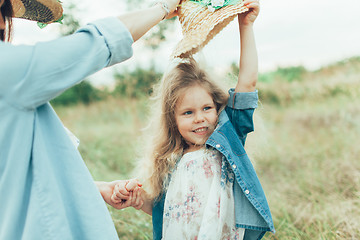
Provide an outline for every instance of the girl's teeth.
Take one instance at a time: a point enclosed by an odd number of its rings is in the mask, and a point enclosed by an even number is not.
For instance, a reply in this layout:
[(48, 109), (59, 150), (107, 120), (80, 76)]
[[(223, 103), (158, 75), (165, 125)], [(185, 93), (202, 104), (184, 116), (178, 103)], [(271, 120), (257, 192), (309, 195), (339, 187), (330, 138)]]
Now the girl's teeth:
[(206, 130), (206, 128), (203, 128), (195, 130), (195, 132), (202, 132)]

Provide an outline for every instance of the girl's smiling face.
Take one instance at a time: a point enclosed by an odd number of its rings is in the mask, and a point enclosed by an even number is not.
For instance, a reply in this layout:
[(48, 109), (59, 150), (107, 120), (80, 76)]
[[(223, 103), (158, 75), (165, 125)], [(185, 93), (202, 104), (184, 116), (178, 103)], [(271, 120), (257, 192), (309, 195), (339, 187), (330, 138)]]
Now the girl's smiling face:
[(178, 130), (181, 135), (184, 139), (188, 146), (185, 152), (191, 152), (197, 150), (203, 146), (208, 138), (213, 132), (217, 123), (218, 115), (215, 104), (210, 94), (202, 87), (198, 85), (196, 85), (186, 89), (182, 95), (181, 94), (178, 101), (176, 104), (175, 113), (175, 117)]

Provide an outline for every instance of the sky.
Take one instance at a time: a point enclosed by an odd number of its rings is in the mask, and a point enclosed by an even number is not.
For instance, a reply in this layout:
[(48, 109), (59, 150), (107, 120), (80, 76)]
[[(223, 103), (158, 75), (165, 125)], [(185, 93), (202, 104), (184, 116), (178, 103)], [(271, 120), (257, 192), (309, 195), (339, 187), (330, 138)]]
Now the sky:
[[(278, 67), (296, 66), (301, 65), (310, 70), (314, 70), (322, 66), (354, 56), (360, 56), (360, 0), (345, 0), (341, 1), (331, 0), (303, 0), (299, 1), (285, 0), (260, 0), (261, 11), (254, 25), (254, 29), (259, 60), (259, 72), (265, 72), (274, 70)], [(182, 37), (180, 26), (178, 20), (172, 34), (168, 36), (160, 51), (155, 54), (144, 47), (142, 40), (133, 44), (134, 56), (129, 60), (116, 66), (101, 71), (89, 78), (94, 85), (108, 85), (113, 83), (112, 74), (115, 68), (120, 71), (125, 68), (131, 68), (135, 66), (146, 66), (151, 60), (155, 60), (155, 66), (162, 71), (168, 67), (169, 57), (176, 44)], [(216, 36), (196, 57), (205, 61), (208, 66), (220, 72), (228, 68), (231, 63), (239, 61), (239, 37), (237, 21), (235, 20)], [(76, 4), (78, 11), (76, 15), (83, 24), (103, 17), (116, 16), (127, 12), (124, 0), (104, 0), (100, 1), (90, 0), (71, 0)], [(37, 27), (36, 23), (24, 20), (15, 20), (14, 25), (14, 30), (13, 44), (33, 44), (37, 42), (51, 40), (58, 37), (58, 26), (53, 24), (41, 30)], [(69, 0), (62, 0), (65, 7)]]

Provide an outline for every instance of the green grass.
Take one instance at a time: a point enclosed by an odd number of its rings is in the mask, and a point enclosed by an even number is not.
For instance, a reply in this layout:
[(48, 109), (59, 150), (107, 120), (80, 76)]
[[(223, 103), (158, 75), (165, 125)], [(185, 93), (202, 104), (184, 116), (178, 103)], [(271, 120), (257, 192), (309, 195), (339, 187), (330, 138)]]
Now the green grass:
[[(258, 87), (261, 94), (261, 103), (255, 114), (255, 133), (250, 135), (246, 147), (251, 156), (270, 205), (277, 234), (266, 233), (265, 239), (298, 239), (303, 240), (360, 239), (360, 86), (360, 67), (352, 63), (348, 69), (345, 65), (339, 66), (340, 70), (333, 67), (310, 74), (300, 81), (281, 82), (277, 81), (259, 83)], [(137, 154), (137, 147), (141, 142), (141, 129), (146, 125), (146, 99), (139, 100), (121, 99), (110, 99), (87, 106), (57, 107), (56, 110), (65, 125), (81, 140), (80, 151), (95, 180), (104, 180), (125, 179), (131, 177)], [(120, 239), (152, 239), (151, 218), (145, 214), (132, 208), (118, 211), (109, 208), (119, 234)]]

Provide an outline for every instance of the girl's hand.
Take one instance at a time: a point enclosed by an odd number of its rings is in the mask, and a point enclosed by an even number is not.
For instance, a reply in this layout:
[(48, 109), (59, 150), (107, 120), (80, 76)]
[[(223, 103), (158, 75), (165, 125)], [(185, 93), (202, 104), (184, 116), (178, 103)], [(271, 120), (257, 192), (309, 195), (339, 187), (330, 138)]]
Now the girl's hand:
[(132, 180), (122, 181), (118, 181), (115, 185), (112, 192), (111, 201), (116, 204), (127, 200), (130, 198), (132, 192), (137, 188), (142, 186), (143, 185), (139, 183), (137, 179), (130, 179)]
[(130, 193), (130, 197), (128, 201), (130, 201), (130, 206), (134, 207), (135, 209), (139, 210), (143, 207), (144, 203), (144, 191), (141, 187), (137, 187)]
[(260, 11), (260, 7), (259, 0), (245, 0), (244, 3), (244, 4), (248, 9), (249, 7), (249, 11), (242, 13), (238, 15), (239, 24), (242, 25), (252, 25), (256, 19)]
[(142, 184), (136, 179), (133, 179), (129, 180), (124, 183), (124, 181), (120, 181), (114, 186), (111, 198), (111, 204), (109, 204), (115, 208), (120, 209), (131, 206), (137, 209), (141, 208), (143, 204), (143, 201), (141, 197), (141, 193), (142, 189), (141, 188)]

